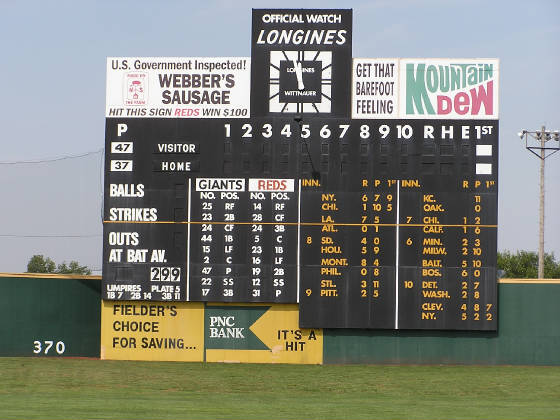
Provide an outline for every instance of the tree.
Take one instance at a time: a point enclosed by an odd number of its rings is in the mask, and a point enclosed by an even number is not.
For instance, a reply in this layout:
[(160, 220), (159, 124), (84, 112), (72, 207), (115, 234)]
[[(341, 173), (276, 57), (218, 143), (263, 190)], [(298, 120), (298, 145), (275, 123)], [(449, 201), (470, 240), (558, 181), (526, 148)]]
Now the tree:
[(80, 266), (77, 261), (72, 261), (66, 266), (66, 262), (56, 265), (54, 261), (48, 257), (46, 258), (42, 255), (33, 255), (29, 261), (27, 267), (27, 272), (32, 273), (46, 273), (69, 274), (91, 275), (91, 270), (86, 266)]
[(56, 272), (62, 274), (72, 274), (91, 275), (91, 270), (86, 266), (80, 266), (77, 261), (71, 261), (67, 267), (66, 262), (59, 264)]
[(45, 259), (43, 255), (33, 255), (29, 261), (27, 267), (27, 272), (34, 273), (54, 273), (56, 268), (54, 261), (47, 257)]
[[(498, 252), (497, 264), (498, 268), (505, 271), (503, 277), (510, 278), (537, 278), (538, 272), (538, 256), (537, 252), (519, 251), (515, 254), (507, 251)], [(544, 258), (544, 278), (560, 278), (560, 261), (556, 262), (553, 254), (545, 253)]]

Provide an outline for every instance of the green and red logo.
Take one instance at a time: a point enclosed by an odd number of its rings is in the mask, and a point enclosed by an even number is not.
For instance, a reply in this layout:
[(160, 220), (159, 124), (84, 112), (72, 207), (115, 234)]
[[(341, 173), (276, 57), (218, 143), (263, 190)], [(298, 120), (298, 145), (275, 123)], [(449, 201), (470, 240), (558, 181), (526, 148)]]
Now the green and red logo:
[(404, 116), (411, 118), (463, 118), (498, 119), (498, 70), (499, 64), (497, 59), (426, 59), (422, 60), (414, 59), (404, 59), (400, 61), (401, 81), (401, 107), (404, 107)]

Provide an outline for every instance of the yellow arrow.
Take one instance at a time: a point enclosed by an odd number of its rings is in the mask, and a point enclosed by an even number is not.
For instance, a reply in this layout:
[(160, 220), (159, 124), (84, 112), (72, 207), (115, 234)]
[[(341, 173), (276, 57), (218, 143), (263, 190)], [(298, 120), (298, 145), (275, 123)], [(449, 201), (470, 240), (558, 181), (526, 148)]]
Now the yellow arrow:
[(292, 304), (273, 304), (268, 311), (259, 318), (250, 328), (250, 329), (265, 345), (271, 349), (272, 357), (282, 363), (322, 363), (323, 343), (323, 336), (322, 329), (299, 329), (299, 316), (298, 305)]

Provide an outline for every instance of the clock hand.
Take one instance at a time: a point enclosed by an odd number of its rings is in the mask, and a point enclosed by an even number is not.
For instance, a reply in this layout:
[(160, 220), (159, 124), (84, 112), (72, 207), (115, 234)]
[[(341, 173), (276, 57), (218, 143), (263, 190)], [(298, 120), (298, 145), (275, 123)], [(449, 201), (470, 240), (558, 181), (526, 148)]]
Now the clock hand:
[(298, 90), (302, 90), (306, 87), (304, 85), (302, 71), (301, 62), (298, 63), (296, 59), (292, 59), (292, 61), (296, 75), (298, 84)]

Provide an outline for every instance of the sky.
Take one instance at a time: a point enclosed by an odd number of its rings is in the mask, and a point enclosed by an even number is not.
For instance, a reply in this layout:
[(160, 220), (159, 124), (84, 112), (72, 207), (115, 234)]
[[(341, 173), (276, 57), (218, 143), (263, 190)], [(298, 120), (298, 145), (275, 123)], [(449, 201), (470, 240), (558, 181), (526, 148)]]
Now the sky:
[[(2, 82), (0, 108), (0, 198), (0, 272), (24, 272), (30, 257), (35, 254), (45, 255), (57, 262), (76, 260), (100, 274), (102, 262), (102, 200), (106, 57), (133, 56), (193, 57), (250, 56), (251, 8), (353, 8), (353, 56), (364, 58), (498, 58), (500, 62), (500, 127), (498, 245), (499, 251), (538, 250), (539, 159), (526, 150), (517, 133), (521, 130), (560, 129), (559, 99), (560, 95), (560, 2), (555, 0), (526, 2), (500, 1), (407, 0), (355, 1), (203, 1), (30, 1), (0, 0), (0, 73)], [(545, 250), (560, 257), (560, 152), (546, 159)], [(48, 161), (39, 163), (20, 163), (27, 161)]]

